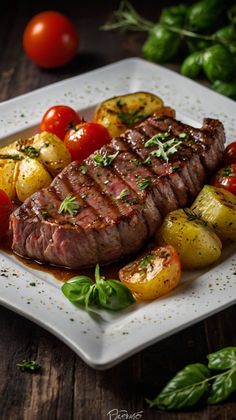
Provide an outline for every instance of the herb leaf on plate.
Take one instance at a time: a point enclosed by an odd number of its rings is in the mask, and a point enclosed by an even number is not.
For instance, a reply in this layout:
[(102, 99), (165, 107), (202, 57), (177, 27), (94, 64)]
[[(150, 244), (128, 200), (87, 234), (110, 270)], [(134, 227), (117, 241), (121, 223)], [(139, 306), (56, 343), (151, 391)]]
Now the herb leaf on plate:
[(105, 279), (105, 277), (100, 275), (100, 269), (97, 263), (95, 270), (95, 282), (89, 277), (83, 275), (74, 277), (65, 283), (62, 287), (62, 291), (64, 294), (71, 302), (76, 303), (83, 307), (88, 311), (94, 306), (114, 311), (123, 309), (136, 301), (129, 290), (124, 284), (117, 280), (111, 279)]

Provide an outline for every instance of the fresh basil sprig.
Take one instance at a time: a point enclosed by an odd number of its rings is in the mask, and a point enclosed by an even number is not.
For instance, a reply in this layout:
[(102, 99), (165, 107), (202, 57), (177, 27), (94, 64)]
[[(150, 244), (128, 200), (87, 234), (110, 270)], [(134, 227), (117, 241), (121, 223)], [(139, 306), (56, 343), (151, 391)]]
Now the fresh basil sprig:
[[(150, 400), (146, 399), (150, 407), (157, 407), (164, 410), (176, 410), (194, 405), (203, 397), (207, 398), (207, 404), (215, 404), (226, 400), (236, 389), (236, 347), (227, 347), (207, 356), (208, 362), (208, 366), (198, 363), (188, 365), (174, 376), (154, 400)], [(221, 372), (216, 374), (211, 373), (216, 370)]]
[(62, 287), (62, 291), (64, 294), (71, 302), (76, 303), (83, 307), (88, 311), (89, 311), (91, 307), (97, 306), (96, 307), (115, 311), (123, 309), (135, 302), (131, 292), (124, 284), (117, 280), (111, 279), (105, 279), (105, 277), (100, 275), (100, 269), (97, 263), (95, 270), (95, 283), (90, 277), (81, 275), (74, 277), (65, 283)]

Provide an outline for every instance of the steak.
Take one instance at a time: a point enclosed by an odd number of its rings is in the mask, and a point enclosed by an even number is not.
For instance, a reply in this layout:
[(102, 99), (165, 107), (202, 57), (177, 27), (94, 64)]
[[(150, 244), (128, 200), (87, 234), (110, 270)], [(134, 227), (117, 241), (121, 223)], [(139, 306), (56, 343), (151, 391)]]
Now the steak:
[[(138, 251), (155, 232), (168, 212), (190, 204), (201, 189), (210, 173), (216, 169), (221, 161), (224, 148), (225, 137), (223, 125), (220, 121), (208, 118), (204, 119), (202, 128), (198, 129), (182, 123), (168, 115), (153, 115), (134, 128), (130, 129), (90, 156), (82, 165), (75, 161), (68, 165), (53, 181), (50, 186), (34, 194), (12, 213), (10, 221), (13, 234), (13, 251), (19, 255), (50, 264), (77, 269), (95, 265), (96, 263), (107, 264)], [(76, 204), (76, 211), (59, 211), (62, 201), (69, 196)]]

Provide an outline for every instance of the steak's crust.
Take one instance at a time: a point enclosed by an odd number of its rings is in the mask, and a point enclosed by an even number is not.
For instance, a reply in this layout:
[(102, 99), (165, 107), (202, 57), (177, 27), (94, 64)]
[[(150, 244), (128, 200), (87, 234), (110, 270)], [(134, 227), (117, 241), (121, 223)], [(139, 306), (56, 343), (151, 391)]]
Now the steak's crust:
[[(79, 162), (72, 162), (57, 176), (49, 187), (34, 194), (29, 198), (12, 214), (10, 219), (13, 236), (13, 251), (23, 256), (43, 262), (77, 269), (91, 266), (97, 263), (104, 264), (112, 262), (132, 253), (137, 252), (160, 225), (164, 216), (176, 208), (185, 206), (194, 199), (204, 184), (208, 175), (219, 165), (224, 151), (225, 135), (222, 123), (217, 120), (205, 118), (201, 129), (197, 129), (164, 115), (160, 116), (154, 114), (135, 128), (129, 130), (98, 151), (103, 155), (110, 155), (118, 152), (116, 157), (108, 167), (96, 166), (92, 156), (85, 160), (86, 174), (81, 174)], [(147, 166), (145, 162), (153, 149), (145, 147), (145, 142), (155, 134), (167, 131), (175, 137), (184, 132), (188, 135), (178, 151), (171, 156), (168, 162), (163, 162), (159, 157), (152, 158)], [(62, 200), (68, 195), (74, 195), (80, 206), (78, 213), (72, 217), (69, 213), (59, 214), (58, 210)], [(141, 189), (139, 183), (148, 179), (147, 187)]]

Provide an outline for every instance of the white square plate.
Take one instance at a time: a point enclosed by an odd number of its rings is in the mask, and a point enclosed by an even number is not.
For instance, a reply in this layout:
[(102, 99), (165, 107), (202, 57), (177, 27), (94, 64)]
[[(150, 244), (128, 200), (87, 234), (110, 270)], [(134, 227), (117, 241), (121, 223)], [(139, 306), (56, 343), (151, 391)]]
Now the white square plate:
[[(61, 284), (50, 275), (27, 267), (13, 256), (2, 252), (0, 254), (0, 303), (37, 323), (58, 337), (74, 350), (87, 364), (97, 369), (104, 369), (108, 368), (147, 346), (234, 303), (236, 295), (236, 269), (235, 244), (225, 250), (220, 262), (206, 271), (189, 272), (184, 274), (181, 286), (174, 292), (165, 297), (151, 303), (135, 305), (122, 312), (113, 314), (103, 311), (100, 320), (92, 319), (85, 311), (75, 308), (63, 295), (60, 290)], [(236, 138), (236, 103), (192, 81), (164, 68), (139, 59), (127, 59), (105, 67), (43, 88), (0, 104), (0, 130), (1, 146), (14, 139), (35, 132), (42, 115), (49, 106), (58, 103), (68, 104), (81, 111), (82, 116), (89, 117), (98, 103), (109, 97), (141, 90), (153, 92), (163, 98), (164, 102), (177, 110), (177, 118), (196, 126), (200, 126), (203, 117), (219, 118), (225, 125), (228, 143)], [(35, 288), (29, 283), (36, 283)]]

